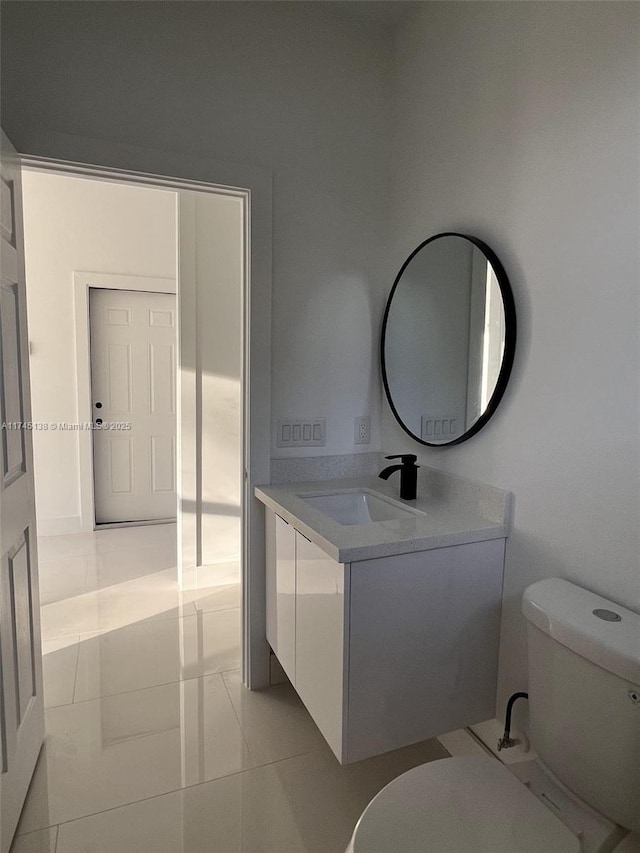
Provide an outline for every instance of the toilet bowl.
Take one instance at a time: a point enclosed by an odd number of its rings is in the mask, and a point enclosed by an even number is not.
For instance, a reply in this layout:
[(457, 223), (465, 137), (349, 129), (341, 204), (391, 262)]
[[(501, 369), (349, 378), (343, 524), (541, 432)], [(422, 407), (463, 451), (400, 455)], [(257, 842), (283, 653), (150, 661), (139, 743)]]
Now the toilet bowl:
[(356, 827), (346, 853), (615, 853), (640, 853), (640, 616), (565, 581), (550, 578), (527, 588), (522, 602), (529, 635), (529, 683), (531, 738), (540, 758), (507, 767), (493, 756), (453, 757), (425, 764), (406, 772), (386, 786), (367, 806)]
[(498, 761), (489, 757), (444, 758), (415, 768), (393, 781), (374, 798), (363, 814), (356, 828), (348, 853), (543, 853), (581, 853), (579, 839), (535, 797)]
[[(574, 803), (568, 826), (536, 795), (517, 777), (518, 765), (506, 767), (493, 756), (448, 758), (422, 765), (402, 775), (385, 787), (371, 802), (359, 820), (346, 853), (499, 853), (640, 853), (640, 835), (630, 834), (582, 804)], [(538, 762), (524, 761), (522, 765), (533, 765), (538, 769)], [(555, 796), (552, 801), (554, 810), (557, 800)]]

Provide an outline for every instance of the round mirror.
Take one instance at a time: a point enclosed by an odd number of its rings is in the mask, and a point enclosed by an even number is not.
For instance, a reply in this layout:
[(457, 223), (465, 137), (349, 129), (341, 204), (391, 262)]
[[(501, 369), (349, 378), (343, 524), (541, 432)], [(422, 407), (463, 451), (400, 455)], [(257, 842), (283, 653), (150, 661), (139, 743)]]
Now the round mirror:
[(481, 240), (456, 233), (443, 233), (424, 241), (407, 259), (398, 273), (387, 302), (382, 331), (382, 373), (387, 399), (396, 418), (404, 430), (416, 440), (427, 445), (450, 445), (466, 440), (481, 429), (494, 412), (505, 390), (513, 362), (516, 336), (516, 319), (512, 292), (504, 269), (493, 252)]

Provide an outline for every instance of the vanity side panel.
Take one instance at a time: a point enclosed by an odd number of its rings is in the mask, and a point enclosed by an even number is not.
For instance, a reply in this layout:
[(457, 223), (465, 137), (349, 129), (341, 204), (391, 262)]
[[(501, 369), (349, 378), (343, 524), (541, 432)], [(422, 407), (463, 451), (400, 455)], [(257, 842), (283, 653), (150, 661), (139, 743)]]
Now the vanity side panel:
[(343, 762), (344, 701), (346, 697), (345, 683), (345, 584), (348, 592), (348, 566), (336, 562), (296, 530), (297, 580), (296, 643), (296, 689), (301, 699), (339, 761)]
[(295, 633), (296, 599), (295, 532), (294, 528), (271, 510), (266, 509), (265, 517), (266, 525), (265, 533), (266, 547), (266, 629), (267, 639), (274, 653), (291, 682), (295, 685)]
[(351, 578), (347, 760), (353, 762), (495, 717), (495, 705), (505, 539), (499, 539), (352, 563)]

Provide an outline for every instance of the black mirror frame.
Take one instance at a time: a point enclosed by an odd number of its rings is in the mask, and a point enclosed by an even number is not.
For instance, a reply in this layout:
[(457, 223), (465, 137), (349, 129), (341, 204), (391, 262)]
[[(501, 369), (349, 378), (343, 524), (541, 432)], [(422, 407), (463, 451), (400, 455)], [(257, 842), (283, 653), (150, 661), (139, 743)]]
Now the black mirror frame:
[[(506, 271), (493, 251), (482, 241), (469, 235), (456, 232), (442, 232), (431, 237), (421, 243), (406, 259), (396, 277), (386, 304), (381, 333), (381, 359), (382, 377), (387, 400), (395, 418), (404, 431), (418, 443), (431, 447), (446, 447), (458, 444), (469, 439), (483, 428), (495, 412), (506, 389), (513, 365), (515, 354), (517, 327), (515, 305), (512, 290)], [(493, 268), (501, 292), (505, 315), (505, 342), (503, 358), (495, 388), (490, 398), (486, 409), (473, 425), (460, 436), (450, 441), (438, 443), (427, 442), (413, 433), (403, 421), (394, 405), (388, 381), (385, 358), (385, 344), (388, 318), (393, 297), (404, 271), (416, 254), (427, 245), (439, 238), (452, 236), (464, 238), (481, 250)]]

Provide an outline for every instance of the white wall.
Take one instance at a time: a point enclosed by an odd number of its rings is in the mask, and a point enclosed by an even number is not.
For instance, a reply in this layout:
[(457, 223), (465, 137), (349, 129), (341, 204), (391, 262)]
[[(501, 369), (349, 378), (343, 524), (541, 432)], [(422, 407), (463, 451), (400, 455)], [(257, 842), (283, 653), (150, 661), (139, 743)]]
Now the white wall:
[[(388, 82), (390, 47), (386, 26), (365, 24), (359, 15), (343, 14), (340, 3), (135, 3), (37, 3), (8, 5), (3, 11), (3, 124), (19, 150), (38, 153), (51, 130), (100, 139), (199, 154), (218, 160), (258, 165), (273, 171), (273, 421), (282, 416), (327, 416), (326, 454), (378, 449), (380, 400), (377, 355), (387, 197)], [(374, 429), (372, 445), (354, 446), (354, 416), (370, 413)], [(305, 451), (275, 451), (274, 455), (301, 454)]]
[(241, 429), (242, 328), (244, 256), (244, 203), (240, 197), (182, 192), (179, 201), (180, 245), (181, 365), (181, 422), (192, 434), (181, 435), (181, 514), (182, 588), (213, 586), (239, 581), (240, 573), (242, 454)]
[(234, 580), (239, 580), (240, 540), (241, 452), (242, 285), (243, 280), (243, 202), (239, 198), (211, 195), (196, 196), (197, 224), (197, 267), (199, 338), (201, 342), (202, 402), (202, 566), (231, 563), (235, 574)]
[[(516, 526), (507, 551), (500, 698), (525, 683), (525, 639), (519, 599), (526, 584), (546, 575), (562, 575), (638, 609), (638, 355), (638, 5), (631, 3), (424, 3), (402, 27), (396, 40), (393, 88), (389, 90), (389, 29), (372, 29), (341, 13), (342, 3), (131, 4), (120, 3), (7, 3), (3, 9), (3, 124), (19, 149), (38, 154), (51, 130), (255, 164), (274, 171), (273, 415), (328, 415), (327, 454), (353, 450), (353, 414), (377, 413), (377, 337), (385, 292), (407, 254), (428, 235), (448, 229), (477, 234), (497, 252), (512, 280), (519, 319), (519, 341), (513, 376), (503, 402), (490, 424), (467, 444), (448, 449), (422, 449), (422, 462), (512, 490), (516, 496)], [(392, 421), (385, 406), (383, 448), (389, 452), (419, 448)], [(392, 101), (391, 251), (386, 253), (388, 95)]]
[[(80, 179), (25, 170), (23, 177), (28, 315), (31, 355), (32, 416), (34, 422), (78, 422), (77, 377), (73, 274), (78, 271), (172, 278), (176, 276), (176, 193)], [(36, 503), (40, 533), (77, 532), (80, 528), (80, 474), (77, 432), (37, 431), (34, 436)]]
[[(640, 609), (638, 391), (639, 363), (639, 162), (640, 6), (633, 3), (433, 3), (423, 4), (396, 36), (392, 162), (392, 247), (389, 272), (391, 278), (409, 252), (427, 236), (448, 229), (474, 234), (492, 246), (505, 266), (514, 290), (519, 326), (515, 366), (509, 388), (493, 420), (470, 442), (448, 449), (421, 449), (419, 461), (515, 492), (515, 527), (507, 548), (500, 672), (500, 716), (506, 695), (526, 685), (525, 631), (520, 609), (521, 592), (531, 582), (547, 576), (562, 576), (636, 610)], [(388, 452), (418, 449), (395, 423), (385, 405), (383, 448)]]

